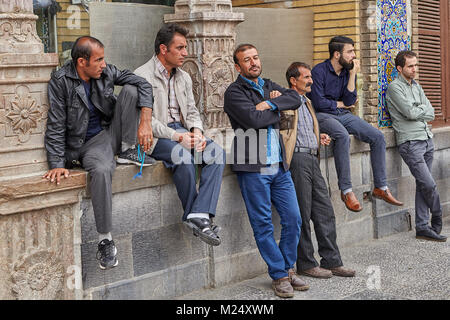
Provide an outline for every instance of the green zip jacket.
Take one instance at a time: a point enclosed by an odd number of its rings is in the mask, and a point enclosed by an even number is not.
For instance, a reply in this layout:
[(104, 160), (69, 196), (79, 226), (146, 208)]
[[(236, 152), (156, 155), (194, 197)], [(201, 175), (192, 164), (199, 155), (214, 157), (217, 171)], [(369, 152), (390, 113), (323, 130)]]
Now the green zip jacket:
[(389, 84), (386, 94), (386, 99), (387, 107), (391, 117), (396, 137), (397, 146), (407, 141), (416, 140), (426, 140), (433, 137), (430, 127), (427, 122), (435, 119), (434, 109), (425, 94), (422, 88), (416, 81), (412, 80), (411, 84), (400, 75)]

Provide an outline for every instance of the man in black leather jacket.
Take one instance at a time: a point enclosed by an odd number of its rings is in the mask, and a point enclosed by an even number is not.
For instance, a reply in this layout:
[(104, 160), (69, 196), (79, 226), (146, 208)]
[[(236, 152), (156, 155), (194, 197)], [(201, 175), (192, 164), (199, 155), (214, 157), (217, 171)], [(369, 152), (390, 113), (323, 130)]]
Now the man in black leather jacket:
[[(149, 148), (153, 139), (151, 124), (153, 100), (151, 85), (144, 79), (127, 70), (121, 71), (114, 66), (106, 63), (104, 57), (104, 46), (99, 40), (88, 36), (77, 38), (72, 49), (72, 60), (68, 62), (59, 70), (53, 73), (48, 86), (49, 107), (45, 140), (49, 170), (43, 177), (53, 182), (60, 183), (60, 179), (69, 177), (69, 169), (78, 164), (89, 172), (91, 196), (99, 240), (97, 257), (100, 261), (100, 268), (105, 269), (118, 265), (117, 250), (111, 237), (112, 221), (112, 176), (116, 165), (114, 156), (120, 152), (117, 163), (134, 163), (140, 166), (136, 143), (136, 132), (138, 142), (146, 152)], [(117, 100), (114, 94), (114, 85), (124, 86)], [(152, 164), (154, 160), (145, 156), (144, 166)]]

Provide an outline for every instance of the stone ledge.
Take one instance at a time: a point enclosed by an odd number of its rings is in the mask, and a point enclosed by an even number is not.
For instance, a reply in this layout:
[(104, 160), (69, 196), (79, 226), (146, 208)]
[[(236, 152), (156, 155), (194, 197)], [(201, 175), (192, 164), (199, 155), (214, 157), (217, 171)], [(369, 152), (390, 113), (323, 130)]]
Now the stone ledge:
[(42, 174), (24, 177), (12, 177), (9, 179), (2, 179), (2, 183), (0, 187), (0, 215), (6, 215), (62, 205), (74, 203), (79, 201), (78, 191), (86, 187), (86, 173), (82, 171), (71, 171), (70, 177), (66, 179), (62, 179), (59, 186), (42, 178)]

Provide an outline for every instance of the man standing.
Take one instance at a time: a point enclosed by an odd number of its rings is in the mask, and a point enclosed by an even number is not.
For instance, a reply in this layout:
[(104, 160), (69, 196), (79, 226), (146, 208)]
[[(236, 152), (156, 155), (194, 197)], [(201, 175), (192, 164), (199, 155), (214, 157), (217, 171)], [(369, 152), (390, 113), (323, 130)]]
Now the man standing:
[[(159, 30), (155, 40), (155, 55), (145, 64), (136, 69), (135, 73), (145, 78), (152, 84), (154, 96), (153, 115), (153, 128), (155, 139), (151, 147), (151, 156), (158, 160), (162, 160), (167, 168), (171, 168), (175, 185), (184, 210), (182, 219), (193, 231), (194, 235), (199, 236), (201, 240), (215, 247), (221, 243), (218, 235), (219, 227), (212, 223), (212, 219), (215, 215), (219, 196), (225, 162), (225, 154), (221, 148), (211, 140), (203, 136), (203, 128), (199, 112), (195, 104), (192, 88), (192, 81), (189, 75), (180, 68), (187, 54), (187, 30), (175, 24), (166, 24)], [(200, 183), (198, 193), (196, 186), (196, 166), (197, 162), (202, 165)]]
[[(306, 290), (310, 287), (297, 276), (293, 268), (297, 255), (297, 246), (300, 234), (301, 219), (295, 190), (288, 167), (284, 145), (278, 134), (280, 118), (279, 111), (298, 108), (301, 104), (295, 91), (283, 88), (270, 80), (259, 78), (262, 70), (257, 48), (250, 44), (241, 44), (235, 50), (233, 56), (236, 69), (240, 75), (226, 90), (224, 100), (224, 110), (228, 115), (235, 134), (232, 150), (234, 157), (232, 169), (236, 174), (259, 252), (268, 266), (269, 275), (273, 279), (272, 287), (276, 295), (283, 297), (294, 297), (294, 290)], [(271, 204), (275, 206), (280, 216), (282, 228), (279, 246), (274, 239)]]
[[(425, 94), (421, 86), (414, 80), (417, 67), (417, 58), (415, 53), (411, 51), (400, 51), (395, 59), (395, 63), (399, 76), (389, 84), (386, 96), (387, 106), (391, 117), (399, 153), (409, 168), (416, 181), (415, 212), (416, 238), (443, 242), (448, 238), (440, 234), (442, 227), (442, 207), (436, 185), (431, 173), (434, 152), (433, 135), (427, 122), (434, 119), (434, 109)], [(428, 224), (431, 211), (431, 228)]]
[[(139, 156), (135, 147), (137, 132), (138, 143), (147, 151), (153, 139), (151, 126), (152, 106), (152, 87), (146, 80), (133, 74), (129, 70), (120, 71), (114, 65), (106, 64), (104, 57), (104, 47), (100, 40), (84, 35), (76, 40), (71, 51), (72, 59), (52, 75), (48, 88), (49, 107), (45, 142), (49, 170), (43, 177), (53, 182), (60, 183), (60, 179), (69, 177), (69, 169), (79, 163), (89, 172), (92, 202), (99, 239), (97, 256), (101, 270), (117, 266), (118, 262), (116, 255), (117, 250), (111, 236), (112, 224), (112, 176), (116, 166), (114, 156), (120, 152), (117, 162), (139, 164)], [(124, 86), (118, 98), (113, 95), (114, 85)], [(155, 161), (146, 156), (144, 165), (150, 165)]]
[[(295, 146), (287, 157), (290, 161), (290, 169), (295, 187), (302, 220), (301, 234), (298, 247), (297, 268), (297, 273), (317, 278), (329, 278), (333, 275), (347, 277), (352, 277), (356, 274), (354, 270), (344, 268), (336, 240), (336, 226), (334, 212), (325, 181), (320, 171), (319, 154), (319, 144), (328, 145), (331, 139), (327, 134), (321, 133), (319, 139), (319, 128), (315, 113), (309, 100), (304, 94), (311, 91), (312, 79), (310, 66), (301, 62), (293, 62), (286, 71), (286, 79), (290, 88), (297, 92), (303, 104), (295, 111), (297, 120), (293, 129), (292, 139)], [(314, 256), (314, 249), (311, 236), (310, 219), (313, 223), (318, 245), (318, 251), (321, 258), (320, 268)]]
[(360, 69), (360, 62), (356, 58), (353, 39), (342, 36), (336, 36), (330, 40), (329, 45), (330, 58), (312, 68), (312, 75), (314, 83), (308, 96), (311, 100), (315, 109), (321, 130), (331, 136), (334, 140), (334, 156), (339, 188), (341, 192), (341, 198), (349, 210), (357, 212), (362, 210), (362, 207), (352, 190), (350, 167), (350, 139), (349, 134), (354, 135), (357, 139), (370, 144), (370, 155), (375, 187), (372, 192), (373, 196), (394, 205), (400, 206), (404, 204), (394, 198), (387, 186), (385, 156), (386, 149), (384, 135), (377, 129), (350, 112), (357, 100), (356, 81), (356, 75)]

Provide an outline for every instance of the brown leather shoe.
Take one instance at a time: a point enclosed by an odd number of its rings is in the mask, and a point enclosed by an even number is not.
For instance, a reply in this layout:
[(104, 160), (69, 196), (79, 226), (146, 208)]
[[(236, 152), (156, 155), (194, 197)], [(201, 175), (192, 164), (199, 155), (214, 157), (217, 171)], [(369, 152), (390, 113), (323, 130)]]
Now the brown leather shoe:
[(332, 272), (333, 275), (343, 277), (354, 277), (357, 271), (341, 266), (339, 267), (332, 268), (328, 269)]
[(341, 191), (341, 198), (342, 200), (345, 204), (348, 210), (350, 210), (354, 212), (358, 212), (362, 210), (362, 207), (356, 197), (354, 193), (351, 191), (344, 195)]
[(305, 291), (309, 289), (309, 285), (307, 285), (307, 283), (299, 277), (298, 276), (294, 270), (295, 269), (290, 269), (288, 270), (289, 280), (294, 290), (303, 291)]
[(390, 189), (384, 190), (378, 188), (374, 188), (372, 192), (372, 196), (373, 196), (376, 198), (381, 199), (393, 205), (400, 206), (404, 205), (403, 204), (403, 202), (401, 202), (394, 198), (389, 190)]
[(327, 278), (331, 278), (333, 275), (331, 271), (326, 269), (322, 268), (316, 266), (316, 267), (300, 271), (298, 273), (303, 275), (315, 278), (325, 279)]
[(272, 287), (276, 295), (280, 297), (286, 298), (290, 298), (294, 296), (294, 290), (290, 282), (290, 281), (289, 277), (285, 277), (280, 279), (274, 280), (272, 282)]

